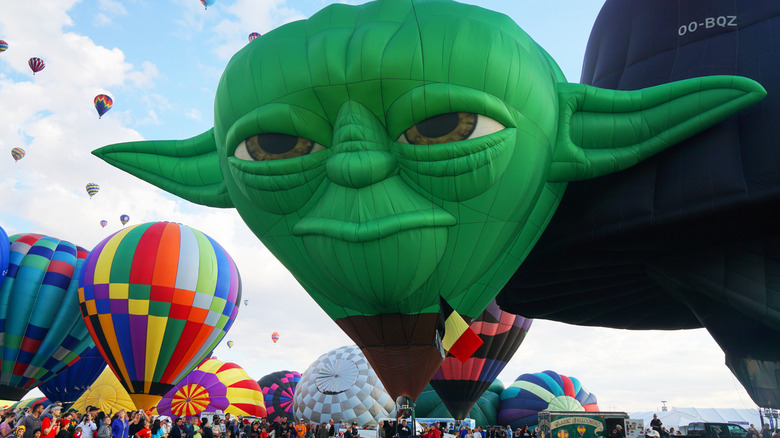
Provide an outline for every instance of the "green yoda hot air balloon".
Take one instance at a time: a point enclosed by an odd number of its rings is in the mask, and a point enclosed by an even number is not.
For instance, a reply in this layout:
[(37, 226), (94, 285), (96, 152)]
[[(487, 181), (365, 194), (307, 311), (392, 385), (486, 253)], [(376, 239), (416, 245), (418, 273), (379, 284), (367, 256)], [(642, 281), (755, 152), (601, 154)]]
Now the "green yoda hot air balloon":
[(552, 217), (568, 182), (621, 171), (762, 99), (766, 91), (754, 81), (738, 77), (706, 77), (635, 91), (612, 91), (567, 82), (553, 59), (509, 18), (493, 11), (451, 1), (381, 0), (358, 6), (333, 4), (305, 20), (289, 23), (256, 39), (233, 56), (221, 78), (216, 96), (214, 129), (183, 141), (147, 141), (109, 145), (94, 152), (100, 158), (185, 199), (208, 206), (236, 208), (250, 228), (348, 335), (361, 347), (391, 395), (417, 397), (443, 360), (437, 345), (437, 327), (442, 299), (464, 316), (475, 318), (482, 312), (524, 260)]

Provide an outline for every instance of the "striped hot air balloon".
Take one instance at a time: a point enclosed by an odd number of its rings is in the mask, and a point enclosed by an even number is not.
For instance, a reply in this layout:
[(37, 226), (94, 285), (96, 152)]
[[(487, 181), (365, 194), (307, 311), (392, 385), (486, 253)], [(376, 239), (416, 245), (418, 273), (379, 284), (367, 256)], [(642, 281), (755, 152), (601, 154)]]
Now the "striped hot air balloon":
[(205, 411), (211, 412), (218, 410), (238, 416), (264, 417), (266, 413), (261, 388), (241, 367), (233, 363), (222, 362), (214, 358), (206, 360), (188, 375), (164, 396), (157, 406), (158, 414), (167, 415), (173, 418), (193, 416)]
[(44, 69), (45, 68), (45, 64), (43, 60), (40, 58), (34, 57), (29, 59), (28, 64), (34, 74)]
[(88, 183), (85, 188), (86, 188), (86, 191), (90, 197), (91, 198), (96, 194), (98, 193), (100, 188), (98, 184), (92, 183)]
[(110, 110), (113, 105), (113, 101), (111, 97), (105, 94), (98, 94), (94, 99), (94, 105), (96, 110), (99, 115), (99, 119), (109, 110)]
[(261, 34), (257, 32), (253, 32), (249, 34), (248, 38), (249, 42), (253, 41), (255, 39), (261, 36)]
[(0, 399), (19, 399), (31, 389), (52, 378), (75, 361), (94, 344), (80, 317), (74, 318), (74, 313), (78, 313), (77, 277), (88, 251), (69, 242), (37, 234), (11, 235), (8, 271), (0, 289), (0, 338), (2, 342), (2, 361), (0, 365)]
[(0, 54), (8, 49), (8, 44), (6, 41), (2, 40), (0, 40)]
[(537, 413), (546, 409), (552, 411), (599, 411), (596, 396), (587, 391), (575, 377), (568, 377), (549, 370), (539, 373), (523, 374), (511, 385), (501, 393), (501, 403), (498, 415), (498, 424), (510, 424), (514, 429), (524, 424), (531, 426), (538, 424)]
[(100, 242), (85, 262), (79, 289), (82, 316), (101, 353), (139, 408), (151, 408), (184, 376), (198, 365), (222, 340), (236, 317), (241, 299), (240, 277), (234, 262), (219, 244), (201, 232), (181, 224), (155, 221), (125, 228)]
[(484, 343), (466, 362), (461, 362), (449, 354), (430, 382), (454, 419), (464, 419), (477, 401), (498, 376), (517, 351), (529, 329), (533, 320), (502, 311), (494, 300), (490, 303), (485, 311), (470, 326)]
[(25, 155), (25, 151), (21, 148), (16, 147), (18, 148), (14, 148), (11, 150), (11, 154), (16, 163), (17, 162), (22, 159)]
[(216, 0), (200, 0), (203, 5), (204, 5), (205, 9), (209, 8), (207, 7), (214, 4)]

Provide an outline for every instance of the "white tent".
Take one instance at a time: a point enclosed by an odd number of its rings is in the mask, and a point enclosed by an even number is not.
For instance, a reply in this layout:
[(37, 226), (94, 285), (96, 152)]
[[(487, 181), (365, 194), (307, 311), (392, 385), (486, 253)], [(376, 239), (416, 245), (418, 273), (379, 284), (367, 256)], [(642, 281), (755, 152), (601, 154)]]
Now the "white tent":
[(694, 422), (709, 422), (732, 423), (743, 425), (747, 428), (750, 424), (754, 424), (757, 428), (761, 429), (761, 420), (760, 415), (757, 409), (706, 408), (679, 408), (673, 407), (669, 410), (655, 412), (651, 411), (630, 413), (630, 418), (643, 419), (646, 428), (650, 426), (650, 422), (653, 418), (653, 414), (657, 414), (663, 425), (667, 430), (672, 427), (677, 430)]

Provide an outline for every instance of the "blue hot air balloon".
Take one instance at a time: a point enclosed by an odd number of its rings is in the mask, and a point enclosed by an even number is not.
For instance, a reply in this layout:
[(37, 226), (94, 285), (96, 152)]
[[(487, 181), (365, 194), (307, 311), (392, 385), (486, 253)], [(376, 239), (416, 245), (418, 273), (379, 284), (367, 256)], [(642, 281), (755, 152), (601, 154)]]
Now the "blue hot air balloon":
[(2, 339), (2, 362), (0, 366), (0, 399), (19, 400), (27, 392), (53, 377), (79, 358), (82, 353), (95, 346), (80, 313), (77, 289), (79, 272), (88, 251), (69, 242), (37, 234), (11, 235), (8, 272), (0, 288), (0, 335)]
[(71, 403), (76, 401), (100, 375), (107, 365), (96, 346), (84, 352), (81, 358), (53, 378), (38, 387), (49, 400), (56, 400), (65, 403)]

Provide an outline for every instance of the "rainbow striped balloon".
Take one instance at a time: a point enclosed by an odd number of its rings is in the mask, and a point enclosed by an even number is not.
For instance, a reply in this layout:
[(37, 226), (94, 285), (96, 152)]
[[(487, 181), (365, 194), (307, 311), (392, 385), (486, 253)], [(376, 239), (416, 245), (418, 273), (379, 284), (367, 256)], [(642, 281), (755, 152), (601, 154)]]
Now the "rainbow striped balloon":
[(25, 156), (25, 151), (21, 148), (16, 147), (11, 150), (11, 154), (16, 163), (17, 162)]
[(132, 226), (121, 230), (100, 242), (85, 261), (79, 289), (82, 316), (101, 353), (139, 408), (150, 408), (181, 379), (207, 357), (229, 330), (238, 312), (241, 297), (240, 276), (233, 260), (219, 244), (201, 232), (180, 224), (164, 222), (155, 222)]
[(6, 51), (8, 48), (8, 44), (6, 41), (2, 40), (0, 40), (0, 53)]
[(163, 397), (157, 406), (158, 414), (167, 415), (173, 418), (194, 416), (203, 412), (221, 410), (226, 413), (245, 416), (262, 417), (266, 416), (266, 411), (260, 386), (239, 366), (233, 363), (226, 363), (213, 358), (206, 360), (188, 375)]
[(78, 316), (77, 276), (87, 255), (87, 251), (69, 242), (37, 234), (11, 235), (8, 271), (0, 289), (0, 334), (2, 357), (0, 364), (0, 398), (18, 400), (31, 389), (52, 378), (70, 364), (78, 360), (80, 355), (94, 345), (86, 327)]

